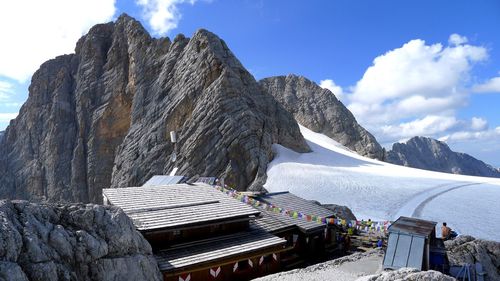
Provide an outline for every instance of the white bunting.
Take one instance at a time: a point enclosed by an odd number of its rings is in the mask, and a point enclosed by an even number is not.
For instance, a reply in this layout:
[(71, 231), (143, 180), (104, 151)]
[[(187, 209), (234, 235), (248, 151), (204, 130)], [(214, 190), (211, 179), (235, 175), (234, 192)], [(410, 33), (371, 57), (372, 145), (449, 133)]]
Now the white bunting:
[(253, 263), (251, 259), (248, 259), (248, 264), (251, 266), (249, 267), (253, 267)]
[(191, 277), (189, 273), (187, 276), (183, 278), (182, 276), (179, 276), (179, 281), (190, 281), (191, 279)]
[(277, 261), (278, 259), (277, 260), (277, 255), (273, 253), (272, 255), (274, 260)]
[(211, 276), (215, 278), (216, 277), (218, 277), (221, 271), (221, 267), (218, 267), (218, 268), (214, 270), (215, 269), (211, 268), (210, 271)]
[(264, 260), (264, 256), (261, 256), (259, 260), (259, 265), (261, 265), (262, 264)]

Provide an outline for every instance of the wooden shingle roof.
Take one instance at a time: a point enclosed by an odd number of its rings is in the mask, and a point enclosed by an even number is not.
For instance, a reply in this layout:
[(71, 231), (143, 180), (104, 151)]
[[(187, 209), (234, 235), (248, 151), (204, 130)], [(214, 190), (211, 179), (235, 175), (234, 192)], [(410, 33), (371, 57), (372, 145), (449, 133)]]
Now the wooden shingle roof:
[(147, 187), (133, 187), (109, 189), (103, 189), (103, 194), (109, 203), (122, 208), (127, 215), (132, 219), (137, 229), (143, 231), (149, 231), (163, 229), (176, 229), (184, 227), (198, 226), (215, 222), (239, 219), (249, 219), (260, 214), (258, 210), (239, 201), (221, 192), (206, 184), (196, 184), (194, 185), (184, 184)]
[(252, 230), (254, 231), (243, 232), (209, 239), (196, 243), (192, 243), (182, 246), (178, 246), (160, 251), (155, 255), (160, 271), (171, 271), (175, 270), (180, 271), (189, 267), (200, 265), (206, 265), (215, 262), (220, 262), (224, 260), (233, 259), (236, 261), (252, 254), (261, 254), (266, 251), (281, 250), (287, 241), (261, 230)]
[(298, 227), (301, 232), (309, 233), (321, 231), (327, 227), (323, 224), (311, 221), (307, 221), (301, 218), (292, 218), (286, 215), (265, 210), (258, 208), (261, 212), (261, 216), (252, 223), (272, 233), (275, 233), (289, 229), (294, 226)]
[(331, 217), (336, 217), (334, 212), (315, 203), (297, 196), (289, 192), (277, 192), (275, 193), (270, 193), (258, 196), (256, 199), (263, 202), (274, 205), (278, 207), (303, 213), (303, 214), (319, 216), (328, 218)]

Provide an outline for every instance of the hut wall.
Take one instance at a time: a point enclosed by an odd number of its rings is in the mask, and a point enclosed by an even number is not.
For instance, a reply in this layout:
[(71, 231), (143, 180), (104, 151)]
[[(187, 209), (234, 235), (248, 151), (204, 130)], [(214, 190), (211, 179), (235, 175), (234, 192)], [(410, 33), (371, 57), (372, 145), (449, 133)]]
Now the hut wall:
[[(194, 271), (172, 276), (167, 273), (164, 273), (164, 281), (186, 281), (188, 277), (190, 281), (195, 281), (216, 280), (220, 281), (243, 280), (249, 280), (267, 275), (273, 273), (280, 271), (280, 254), (276, 253), (274, 258), (272, 254), (242, 260), (222, 265), (215, 265), (211, 268), (199, 270), (194, 270)], [(238, 266), (234, 269), (237, 262)], [(251, 266), (248, 260), (251, 260)], [(261, 263), (261, 257), (263, 258)]]
[(165, 248), (172, 245), (180, 243), (185, 243), (201, 239), (205, 239), (218, 236), (231, 234), (236, 232), (248, 230), (249, 225), (249, 221), (241, 221), (243, 222), (238, 222), (214, 224), (209, 226), (205, 226), (189, 228), (178, 230), (173, 230), (153, 232), (144, 232), (143, 234), (148, 241), (152, 245), (153, 249)]

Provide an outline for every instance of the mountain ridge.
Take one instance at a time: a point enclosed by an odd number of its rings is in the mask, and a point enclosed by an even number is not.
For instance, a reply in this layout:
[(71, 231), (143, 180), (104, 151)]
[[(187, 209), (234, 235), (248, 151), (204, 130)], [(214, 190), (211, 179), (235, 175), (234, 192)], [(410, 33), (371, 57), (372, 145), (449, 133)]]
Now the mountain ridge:
[(392, 149), (387, 152), (386, 161), (393, 164), (434, 171), (466, 175), (476, 176), (495, 177), (500, 178), (500, 172), (495, 168), (465, 153), (452, 151), (447, 144), (438, 140), (426, 137), (416, 136), (403, 143), (397, 143), (393, 144)]
[(360, 125), (358, 123), (352, 113), (336, 98), (335, 94), (328, 90), (321, 87), (312, 81), (302, 76), (291, 74), (285, 76), (277, 76), (265, 78), (259, 81), (260, 86), (277, 100), (290, 112), (300, 124), (315, 132), (324, 134), (361, 155), (376, 159), (383, 160), (385, 155), (384, 150), (376, 140), (374, 136)]

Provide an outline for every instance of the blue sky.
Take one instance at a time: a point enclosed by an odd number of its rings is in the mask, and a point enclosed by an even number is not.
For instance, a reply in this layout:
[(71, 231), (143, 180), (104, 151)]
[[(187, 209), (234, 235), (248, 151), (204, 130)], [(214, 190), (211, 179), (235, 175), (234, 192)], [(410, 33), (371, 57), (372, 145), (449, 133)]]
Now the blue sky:
[(25, 0), (19, 4), (0, 4), (0, 16), (8, 25), (1, 22), (0, 36), (15, 37), (7, 42), (15, 47), (0, 47), (0, 61), (7, 63), (0, 67), (0, 130), (7, 126), (7, 120), (15, 115), (26, 98), (30, 77), (40, 63), (59, 54), (72, 52), (77, 39), (94, 23), (112, 20), (124, 11), (137, 19), (155, 36), (168, 36), (172, 38), (179, 32), (189, 36), (199, 28), (208, 29), (221, 37), (256, 79), (291, 73), (302, 75), (332, 90), (354, 114), (360, 123), (372, 132), (384, 146), (417, 135), (424, 135), (445, 140), (455, 150), (465, 152), (500, 168), (500, 38), (498, 30), (500, 23), (500, 1), (306, 1), (164, 0), (115, 1), (111, 0), (73, 1), (72, 5), (41, 6), (36, 9), (44, 17), (36, 22), (37, 13), (27, 14), (23, 9)]

